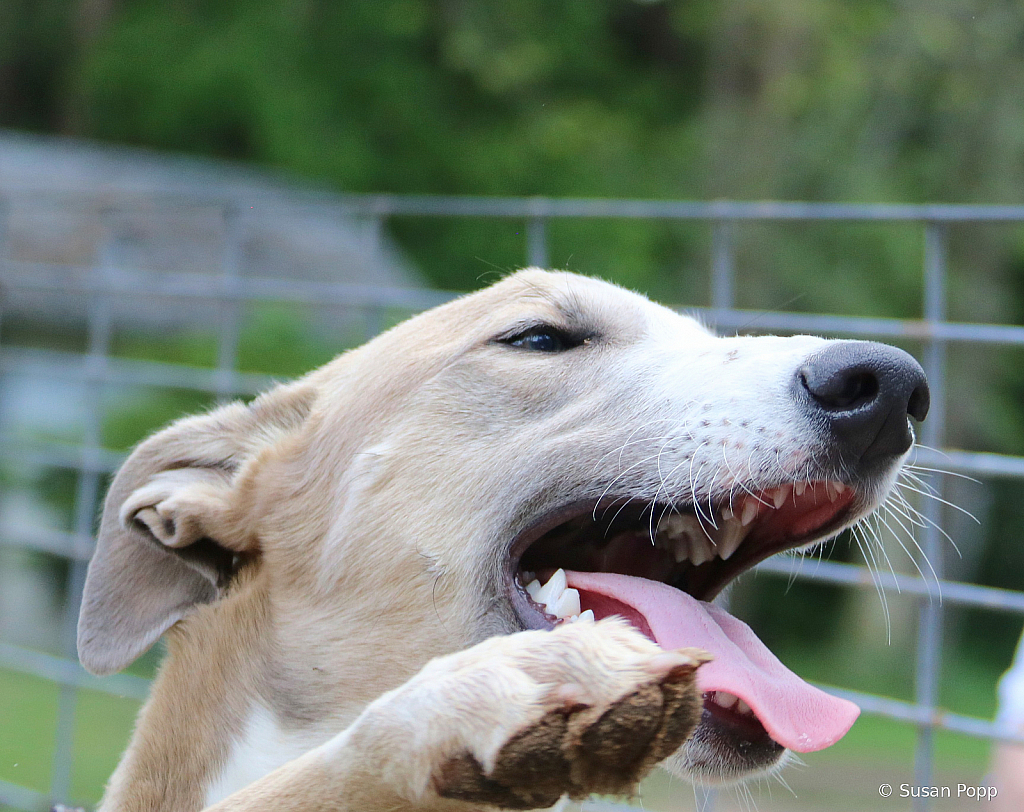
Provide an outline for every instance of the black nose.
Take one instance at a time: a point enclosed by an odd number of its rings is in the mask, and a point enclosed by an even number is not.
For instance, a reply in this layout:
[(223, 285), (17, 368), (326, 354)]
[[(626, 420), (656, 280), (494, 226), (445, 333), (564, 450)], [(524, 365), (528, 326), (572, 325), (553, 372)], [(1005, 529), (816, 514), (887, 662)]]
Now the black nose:
[(836, 444), (835, 450), (844, 465), (863, 473), (875, 464), (902, 454), (911, 446), (913, 436), (907, 419), (908, 415), (919, 421), (924, 420), (928, 412), (930, 395), (924, 370), (914, 358), (901, 350), (880, 343), (857, 341), (844, 341), (835, 343), (808, 358), (797, 372), (797, 383), (810, 397), (809, 405), (818, 419), (825, 422)]

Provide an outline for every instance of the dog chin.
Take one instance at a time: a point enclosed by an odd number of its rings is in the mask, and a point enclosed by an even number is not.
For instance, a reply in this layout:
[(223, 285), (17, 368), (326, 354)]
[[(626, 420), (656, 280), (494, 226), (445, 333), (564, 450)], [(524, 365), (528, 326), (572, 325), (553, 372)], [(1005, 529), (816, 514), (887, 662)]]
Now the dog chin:
[(748, 737), (729, 726), (718, 723), (705, 708), (702, 720), (686, 744), (659, 765), (675, 777), (693, 784), (712, 787), (741, 783), (752, 778), (759, 778), (778, 772), (795, 758), (792, 753), (766, 735)]

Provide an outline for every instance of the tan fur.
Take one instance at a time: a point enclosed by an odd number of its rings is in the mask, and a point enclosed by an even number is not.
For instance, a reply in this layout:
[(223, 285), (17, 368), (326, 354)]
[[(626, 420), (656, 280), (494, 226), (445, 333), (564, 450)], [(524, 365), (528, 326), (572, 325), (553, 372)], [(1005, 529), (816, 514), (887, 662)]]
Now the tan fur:
[[(189, 812), (202, 807), (259, 707), (273, 720), (282, 753), (307, 752), (213, 807), (219, 810), (285, 810), (470, 809), (480, 805), (442, 798), (434, 783), (446, 760), (466, 751), (488, 770), (504, 743), (574, 696), (607, 708), (686, 661), (692, 689), (693, 656), (664, 654), (637, 632), (614, 623), (578, 624), (551, 632), (523, 632), (496, 586), (503, 546), (545, 506), (572, 496), (597, 497), (621, 469), (607, 460), (645, 420), (658, 420), (666, 398), (649, 381), (670, 380), (665, 345), (696, 356), (725, 345), (692, 322), (611, 285), (570, 275), (528, 271), (406, 322), (294, 383), (279, 387), (248, 405), (234, 404), (177, 422), (140, 445), (112, 484), (84, 597), (79, 643), (83, 663), (98, 673), (117, 671), (166, 632), (168, 652), (127, 752), (107, 788), (102, 812)], [(557, 360), (495, 344), (494, 338), (528, 318), (570, 326), (581, 319), (600, 333), (592, 348)], [(651, 492), (653, 472), (634, 487)]]

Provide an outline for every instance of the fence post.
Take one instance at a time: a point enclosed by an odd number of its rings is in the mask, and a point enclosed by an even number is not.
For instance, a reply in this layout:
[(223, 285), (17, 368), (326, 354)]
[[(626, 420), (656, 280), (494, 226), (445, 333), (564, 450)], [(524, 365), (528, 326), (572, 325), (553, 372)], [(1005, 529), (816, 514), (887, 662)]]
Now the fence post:
[(531, 214), (527, 222), (527, 261), (529, 266), (541, 268), (548, 268), (549, 264), (547, 227), (548, 219), (548, 209), (547, 200), (543, 198), (532, 198), (529, 203)]
[(221, 274), (222, 297), (220, 307), (220, 317), (215, 393), (219, 403), (228, 402), (235, 394), (235, 382), (241, 315), (241, 240), (240, 215), (237, 205), (230, 203), (223, 208), (222, 217), (224, 233)]
[[(117, 235), (112, 210), (103, 210), (101, 214), (103, 231), (88, 303), (88, 346), (85, 360), (83, 440), (74, 510), (74, 551), (63, 619), (63, 646), (68, 657), (77, 661), (77, 622), (89, 557), (93, 548), (95, 523), (102, 482), (99, 462), (102, 445), (103, 399), (112, 325), (110, 274), (117, 261)], [(69, 802), (74, 762), (74, 739), (77, 708), (77, 688), (63, 683), (60, 688), (50, 792), (53, 803)]]
[[(924, 367), (929, 380), (931, 404), (928, 420), (920, 427), (923, 445), (938, 449), (944, 435), (945, 405), (946, 343), (934, 330), (945, 318), (946, 246), (944, 225), (934, 222), (926, 222), (924, 237), (924, 320), (932, 332), (925, 346)], [(941, 595), (919, 599), (919, 620), (915, 685), (916, 702), (928, 711), (933, 711), (939, 702), (938, 692), (942, 657), (943, 610), (940, 601)], [(941, 506), (937, 499), (925, 497), (922, 509), (926, 525), (923, 531), (923, 553), (928, 562), (921, 561), (921, 572), (928, 572), (929, 562), (937, 582), (943, 578), (943, 550), (940, 530)], [(935, 728), (930, 721), (919, 725), (915, 757), (914, 775), (917, 786), (932, 786)], [(932, 806), (927, 798), (918, 798), (914, 804), (914, 812), (925, 812)], [(935, 487), (939, 496), (943, 492), (944, 476), (936, 474)]]
[(735, 307), (735, 270), (734, 266), (735, 240), (735, 223), (730, 220), (715, 220), (712, 229), (712, 279), (711, 300), (712, 308), (720, 313)]
[[(362, 236), (364, 247), (368, 255), (380, 255), (383, 249), (387, 207), (383, 203), (373, 206), (373, 212), (363, 220), (363, 229)], [(370, 340), (383, 331), (386, 319), (385, 308), (380, 301), (367, 303), (363, 308), (364, 322), (364, 340)]]

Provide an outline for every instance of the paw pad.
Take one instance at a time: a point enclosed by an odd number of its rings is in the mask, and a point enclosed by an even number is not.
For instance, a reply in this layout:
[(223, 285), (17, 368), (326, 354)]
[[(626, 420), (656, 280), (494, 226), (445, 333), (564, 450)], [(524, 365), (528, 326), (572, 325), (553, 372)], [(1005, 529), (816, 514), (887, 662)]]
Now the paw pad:
[(466, 751), (446, 762), (435, 779), (435, 789), (441, 797), (511, 809), (534, 809), (553, 805), (563, 794), (579, 800), (593, 793), (629, 795), (644, 774), (683, 745), (701, 718), (701, 696), (693, 677), (703, 657), (690, 664), (678, 666), (656, 681), (641, 685), (630, 693), (604, 705), (593, 707), (576, 704), (550, 711), (536, 723), (515, 734), (499, 750), (493, 771), (486, 775), (477, 759)]

